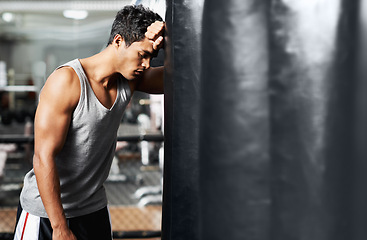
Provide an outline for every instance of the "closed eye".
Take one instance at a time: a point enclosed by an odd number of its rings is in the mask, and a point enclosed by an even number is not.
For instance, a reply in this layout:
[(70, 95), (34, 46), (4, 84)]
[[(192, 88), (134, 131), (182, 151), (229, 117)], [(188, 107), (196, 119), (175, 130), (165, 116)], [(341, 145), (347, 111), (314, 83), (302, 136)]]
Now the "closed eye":
[(142, 57), (147, 59), (152, 57), (153, 55), (153, 53), (148, 51), (144, 49), (143, 49), (139, 52)]

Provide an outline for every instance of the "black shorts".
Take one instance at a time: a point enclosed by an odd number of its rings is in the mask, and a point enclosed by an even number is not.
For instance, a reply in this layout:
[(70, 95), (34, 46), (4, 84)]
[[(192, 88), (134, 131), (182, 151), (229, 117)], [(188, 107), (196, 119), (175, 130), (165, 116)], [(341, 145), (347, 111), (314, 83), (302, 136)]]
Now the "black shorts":
[[(78, 240), (111, 240), (112, 236), (111, 225), (109, 212), (107, 207), (106, 207), (98, 211), (80, 217), (68, 218), (67, 221), (69, 227), (74, 234)], [(23, 210), (19, 203), (16, 224), (14, 236), (14, 240), (52, 240), (52, 228), (49, 219), (35, 216)]]

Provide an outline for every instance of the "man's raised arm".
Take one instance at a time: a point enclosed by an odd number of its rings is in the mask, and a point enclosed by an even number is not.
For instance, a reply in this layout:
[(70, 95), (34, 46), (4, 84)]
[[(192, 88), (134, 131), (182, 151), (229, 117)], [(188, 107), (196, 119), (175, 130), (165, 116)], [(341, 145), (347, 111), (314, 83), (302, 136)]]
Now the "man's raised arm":
[[(164, 94), (164, 66), (161, 67), (155, 67), (147, 69), (144, 73), (143, 77), (138, 82), (135, 90), (153, 94)], [(164, 46), (164, 39), (165, 23), (160, 21), (156, 21), (147, 28), (147, 32), (145, 33), (145, 37), (148, 38), (153, 46), (154, 53), (157, 54), (159, 50)]]

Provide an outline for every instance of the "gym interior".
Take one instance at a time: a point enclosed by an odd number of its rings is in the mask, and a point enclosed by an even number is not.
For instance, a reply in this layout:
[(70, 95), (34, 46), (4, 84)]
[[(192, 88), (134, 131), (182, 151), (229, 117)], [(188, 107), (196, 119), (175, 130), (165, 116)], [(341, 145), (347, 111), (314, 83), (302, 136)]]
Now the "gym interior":
[[(32, 167), (34, 122), (34, 117), (40, 91), (47, 78), (57, 66), (76, 58), (84, 58), (100, 52), (107, 44), (110, 29), (117, 11), (129, 4), (140, 4), (126, 1), (0, 1), (0, 94), (1, 98), (0, 153), (0, 239), (12, 239), (18, 202), (24, 176)], [(105, 185), (108, 196), (114, 239), (148, 237), (154, 238), (161, 236), (162, 195), (163, 133), (162, 135), (163, 95), (151, 96), (137, 91), (126, 110), (118, 131), (116, 151), (109, 176)], [(144, 3), (161, 15), (165, 16), (165, 3), (152, 3)], [(163, 65), (163, 52), (152, 61), (152, 65)]]
[(59, 65), (72, 59), (86, 57), (99, 52), (105, 47), (111, 24), (117, 11), (127, 4), (142, 4), (159, 13), (166, 21), (165, 45), (151, 65), (165, 67), (165, 95), (136, 94), (127, 109), (118, 132), (116, 152), (110, 173), (105, 185), (108, 197), (114, 239), (215, 240), (367, 240), (366, 224), (367, 220), (367, 97), (367, 2), (360, 0), (187, 0), (110, 0), (0, 1), (0, 222), (0, 240), (12, 239), (17, 205), (24, 175), (32, 166), (33, 142), (33, 120), (39, 93), (47, 77)]

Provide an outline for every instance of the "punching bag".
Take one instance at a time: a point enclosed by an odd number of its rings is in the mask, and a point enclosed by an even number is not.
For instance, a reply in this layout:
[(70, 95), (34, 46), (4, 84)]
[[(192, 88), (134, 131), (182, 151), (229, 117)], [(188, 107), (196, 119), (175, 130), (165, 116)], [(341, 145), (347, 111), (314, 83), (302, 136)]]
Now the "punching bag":
[(367, 175), (367, 150), (366, 146), (367, 140), (367, 80), (367, 43), (367, 1), (360, 1), (359, 7), (356, 16), (359, 24), (356, 27), (358, 28), (357, 59), (355, 63), (357, 70), (357, 81), (353, 84), (355, 100), (354, 113), (351, 117), (354, 121), (352, 127), (354, 135), (353, 148), (353, 160), (352, 164), (353, 174), (353, 184), (352, 188), (353, 193), (350, 197), (352, 200), (351, 204), (352, 208), (352, 214), (353, 218), (351, 231), (353, 236), (349, 239), (358, 240), (362, 240), (367, 239), (367, 230), (366, 226), (367, 218), (367, 193), (366, 189)]
[(312, 240), (351, 239), (352, 209), (353, 169), (354, 163), (352, 145), (353, 108), (354, 100), (353, 87), (355, 79), (354, 60), (356, 1), (331, 1), (313, 0), (307, 1), (285, 0), (261, 1), (233, 1), (207, 1), (204, 8), (202, 52), (202, 88), (200, 140), (200, 183), (202, 239), (239, 239)]
[(201, 7), (195, 1), (167, 1), (167, 20), (168, 42), (166, 49), (166, 98), (166, 157), (163, 214), (163, 239), (238, 240), (366, 240), (365, 220), (367, 215), (365, 183), (367, 169), (365, 140), (367, 135), (365, 102), (365, 67), (367, 52), (363, 53), (366, 37), (362, 34), (357, 42), (357, 29), (365, 29), (364, 10), (358, 11), (358, 0), (227, 0), (209, 0)]
[(352, 116), (354, 71), (355, 19), (356, 14), (355, 1), (336, 0), (332, 1), (312, 0), (308, 1), (271, 1), (269, 22), (270, 56), (269, 89), (270, 97), (271, 125), (270, 152), (272, 164), (272, 222), (271, 235), (273, 240), (289, 240), (293, 239), (306, 240), (338, 240), (351, 239), (350, 226), (352, 175), (351, 168), (353, 164), (351, 128), (353, 124)]
[(198, 159), (199, 143), (198, 137), (199, 123), (200, 78), (200, 47), (202, 4), (203, 0), (195, 0), (181, 1), (173, 0), (167, 2), (165, 56), (165, 120), (164, 135), (165, 139), (164, 152), (163, 210), (162, 223), (162, 240), (199, 240), (199, 201), (198, 197), (199, 187), (199, 163)]
[(200, 137), (200, 164), (201, 236), (202, 240), (212, 240), (221, 239), (242, 240), (246, 239), (267, 240), (269, 236), (269, 219), (271, 202), (269, 182), (270, 172), (269, 145), (269, 117), (267, 87), (268, 74), (267, 0), (253, 0), (249, 1), (237, 0), (225, 1), (217, 0), (205, 1), (203, 16), (202, 51), (202, 71)]

